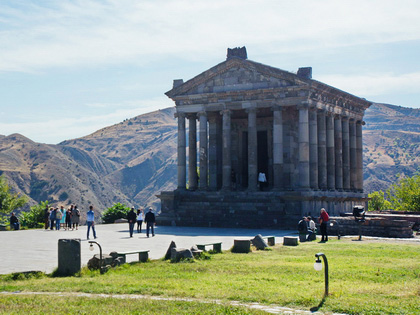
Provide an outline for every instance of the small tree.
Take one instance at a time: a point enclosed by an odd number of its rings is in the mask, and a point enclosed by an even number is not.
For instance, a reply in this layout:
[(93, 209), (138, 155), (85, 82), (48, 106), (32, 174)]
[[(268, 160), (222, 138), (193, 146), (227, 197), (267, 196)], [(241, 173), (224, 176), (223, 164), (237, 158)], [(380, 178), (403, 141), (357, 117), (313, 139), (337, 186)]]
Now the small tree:
[(386, 210), (390, 209), (391, 205), (389, 201), (385, 199), (385, 195), (383, 191), (381, 189), (380, 191), (376, 191), (368, 195), (369, 199), (370, 197), (371, 199), (368, 204), (368, 211), (379, 211)]
[(102, 214), (102, 219), (103, 223), (114, 223), (115, 220), (123, 218), (127, 218), (127, 215), (130, 210), (130, 208), (129, 207), (125, 205), (120, 203), (116, 203), (111, 207), (105, 210)]
[(45, 209), (48, 208), (48, 201), (43, 201), (45, 202), (41, 202), (37, 205), (35, 205), (31, 207), (29, 212), (25, 212), (21, 214), (21, 217), (22, 225), (27, 227), (30, 228), (41, 228), (45, 225), (44, 224)]
[(7, 180), (4, 176), (0, 176), (0, 222), (4, 224), (8, 221), (8, 215), (16, 209), (21, 207), (25, 205), (28, 200), (26, 196), (22, 196), (18, 193), (13, 194), (8, 184)]
[(394, 184), (387, 190), (387, 194), (390, 200), (392, 208), (397, 211), (407, 211), (420, 212), (420, 175), (415, 175), (412, 177), (400, 177), (398, 183)]

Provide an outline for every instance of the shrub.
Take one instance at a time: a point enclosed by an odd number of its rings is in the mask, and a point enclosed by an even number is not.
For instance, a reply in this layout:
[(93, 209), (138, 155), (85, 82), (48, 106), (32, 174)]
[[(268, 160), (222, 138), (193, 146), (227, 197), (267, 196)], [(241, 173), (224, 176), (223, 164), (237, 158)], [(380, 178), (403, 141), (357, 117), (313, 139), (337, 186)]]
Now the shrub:
[(116, 203), (111, 207), (105, 210), (102, 214), (102, 219), (103, 223), (113, 223), (118, 219), (124, 218), (125, 220), (127, 217), (127, 215), (130, 210), (130, 208), (129, 207), (125, 205), (120, 203)]

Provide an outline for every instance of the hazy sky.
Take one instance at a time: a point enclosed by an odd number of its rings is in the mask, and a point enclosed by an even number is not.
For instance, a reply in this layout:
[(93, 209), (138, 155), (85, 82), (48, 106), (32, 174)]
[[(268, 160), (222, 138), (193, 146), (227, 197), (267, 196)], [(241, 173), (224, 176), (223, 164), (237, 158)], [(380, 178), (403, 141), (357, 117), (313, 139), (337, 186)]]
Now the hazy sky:
[(0, 0), (0, 135), (20, 133), (37, 142), (55, 143), (89, 134), (101, 128), (144, 113), (175, 105), (163, 94), (171, 89), (173, 78), (187, 80), (225, 60), (227, 48), (247, 46), (248, 59), (295, 73), (299, 67), (312, 66), (313, 78), (371, 101), (420, 108), (420, 1), (356, 0), (295, 1), (273, 0), (210, 0), (173, 1), (159, 0), (78, 0)]

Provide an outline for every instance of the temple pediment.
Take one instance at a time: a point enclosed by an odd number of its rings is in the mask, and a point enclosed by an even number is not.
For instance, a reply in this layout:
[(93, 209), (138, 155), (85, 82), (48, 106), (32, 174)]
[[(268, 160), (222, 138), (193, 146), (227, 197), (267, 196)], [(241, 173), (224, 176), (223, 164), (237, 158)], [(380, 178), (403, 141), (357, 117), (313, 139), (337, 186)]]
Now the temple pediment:
[(272, 89), (302, 86), (307, 86), (310, 80), (300, 78), (295, 74), (251, 61), (238, 58), (231, 58), (208, 70), (200, 74), (188, 81), (180, 84), (164, 94), (173, 99), (181, 96), (217, 93), (222, 93), (240, 91), (246, 91)]

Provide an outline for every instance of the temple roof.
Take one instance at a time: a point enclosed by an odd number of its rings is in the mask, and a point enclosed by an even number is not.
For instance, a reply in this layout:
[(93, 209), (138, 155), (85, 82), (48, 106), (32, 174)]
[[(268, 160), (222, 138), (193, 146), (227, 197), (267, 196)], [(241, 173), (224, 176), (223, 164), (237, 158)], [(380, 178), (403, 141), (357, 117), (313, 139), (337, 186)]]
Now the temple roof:
[(173, 88), (164, 94), (175, 101), (187, 98), (208, 98), (210, 94), (214, 96), (236, 93), (241, 93), (242, 91), (258, 93), (279, 93), (282, 91), (298, 90), (306, 92), (307, 97), (319, 101), (341, 104), (350, 102), (359, 106), (364, 109), (368, 108), (371, 103), (364, 99), (355, 96), (351, 94), (318, 81), (311, 78), (311, 68), (300, 68), (297, 74), (263, 64), (238, 56), (229, 56), (226, 60), (185, 82), (181, 80), (175, 80)]

